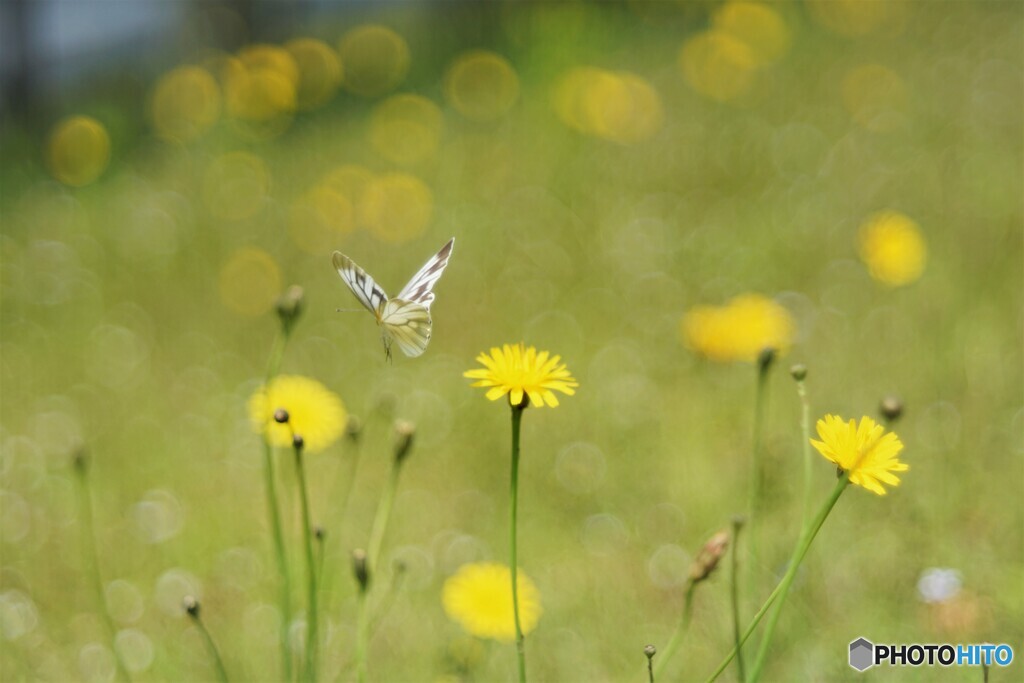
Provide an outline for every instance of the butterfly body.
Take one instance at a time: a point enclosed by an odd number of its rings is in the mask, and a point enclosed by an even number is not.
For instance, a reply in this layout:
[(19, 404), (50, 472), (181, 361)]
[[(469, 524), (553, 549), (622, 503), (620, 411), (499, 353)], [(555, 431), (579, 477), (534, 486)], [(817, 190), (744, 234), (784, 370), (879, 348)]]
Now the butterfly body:
[(424, 352), (431, 338), (432, 324), (430, 308), (435, 296), (432, 290), (446, 267), (455, 242), (453, 237), (428, 261), (395, 298), (389, 299), (383, 289), (360, 267), (347, 256), (336, 251), (332, 256), (332, 263), (353, 294), (375, 317), (380, 328), (386, 355), (390, 360), (392, 343), (396, 343), (406, 356), (416, 357)]

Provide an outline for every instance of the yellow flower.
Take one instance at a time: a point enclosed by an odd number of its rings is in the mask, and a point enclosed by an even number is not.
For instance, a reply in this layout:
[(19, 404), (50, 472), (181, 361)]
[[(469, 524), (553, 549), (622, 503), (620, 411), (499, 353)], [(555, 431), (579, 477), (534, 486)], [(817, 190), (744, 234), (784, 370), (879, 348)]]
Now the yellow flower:
[(842, 418), (830, 414), (817, 421), (817, 432), (822, 441), (811, 439), (811, 443), (822, 455), (845, 471), (851, 483), (861, 486), (882, 496), (887, 493), (882, 483), (896, 487), (901, 480), (892, 473), (907, 471), (910, 466), (899, 461), (898, 454), (904, 448), (896, 433), (885, 433), (884, 427), (868, 417), (862, 417), (859, 426), (852, 418), (847, 424)]
[(578, 383), (571, 375), (559, 356), (552, 356), (546, 351), (538, 353), (534, 346), (526, 347), (521, 343), (517, 345), (504, 345), (501, 349), (494, 347), (488, 353), (481, 353), (476, 360), (486, 367), (468, 370), (464, 373), (465, 377), (478, 380), (472, 386), (489, 388), (486, 395), (489, 400), (495, 400), (507, 394), (511, 405), (517, 406), (522, 403), (524, 395), (528, 396), (530, 404), (538, 408), (546, 405), (556, 407), (559, 403), (553, 391), (558, 391), (573, 396)]
[[(475, 563), (464, 565), (444, 583), (442, 601), (445, 613), (471, 635), (509, 642), (516, 638), (511, 587), (511, 573), (507, 566), (495, 563)], [(517, 588), (521, 629), (525, 635), (534, 629), (542, 613), (539, 591), (530, 579), (520, 569), (517, 573)]]
[(685, 344), (694, 351), (715, 361), (755, 361), (763, 349), (772, 348), (781, 354), (786, 352), (791, 345), (795, 332), (795, 324), (788, 310), (771, 299), (758, 294), (745, 294), (736, 297), (723, 307), (699, 306), (692, 309), (684, 315), (681, 325), (681, 333)]
[[(333, 444), (343, 432), (347, 421), (346, 409), (340, 398), (317, 381), (306, 377), (281, 375), (273, 379), (268, 388), (261, 387), (253, 394), (248, 403), (248, 410), (254, 431), (266, 434), (274, 446), (290, 446), (292, 442), (292, 430), (303, 437), (306, 452), (319, 452)], [(273, 418), (274, 412), (280, 407), (288, 412), (290, 425), (276, 423)]]
[(859, 233), (859, 248), (861, 260), (867, 265), (871, 277), (886, 285), (894, 287), (905, 285), (917, 280), (923, 273), (926, 260), (926, 245), (917, 223), (905, 215), (894, 211), (884, 211), (871, 216), (861, 227)]

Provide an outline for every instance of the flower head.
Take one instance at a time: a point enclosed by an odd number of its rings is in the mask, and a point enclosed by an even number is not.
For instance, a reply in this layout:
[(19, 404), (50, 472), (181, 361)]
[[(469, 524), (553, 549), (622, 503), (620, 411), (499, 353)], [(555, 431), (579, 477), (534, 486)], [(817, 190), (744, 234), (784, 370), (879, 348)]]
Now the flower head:
[[(317, 381), (306, 377), (281, 375), (273, 379), (267, 387), (261, 387), (253, 394), (248, 403), (248, 412), (255, 432), (266, 434), (271, 444), (278, 446), (291, 446), (293, 442), (293, 433), (301, 435), (307, 452), (320, 452), (335, 442), (344, 431), (347, 419), (347, 414), (341, 399)], [(276, 422), (274, 416), (279, 409), (286, 411), (287, 419), (285, 423)]]
[(861, 260), (867, 265), (871, 277), (884, 284), (893, 287), (905, 285), (917, 280), (923, 272), (926, 259), (926, 246), (917, 223), (902, 213), (891, 211), (885, 211), (872, 215), (861, 227), (859, 233), (859, 248)]
[[(474, 636), (509, 642), (516, 638), (511, 585), (511, 572), (507, 566), (495, 563), (475, 563), (464, 565), (444, 583), (442, 597), (443, 607), (448, 616), (459, 623), (465, 631)], [(534, 629), (542, 613), (539, 592), (531, 580), (521, 570), (517, 572), (517, 588), (521, 630), (525, 635)]]
[(534, 346), (526, 347), (522, 343), (515, 345), (505, 344), (501, 349), (494, 347), (488, 353), (482, 353), (475, 359), (485, 367), (473, 369), (464, 372), (465, 377), (478, 380), (471, 386), (488, 388), (486, 396), (493, 401), (508, 393), (511, 406), (519, 406), (523, 401), (524, 395), (529, 397), (530, 405), (537, 407), (549, 406), (556, 407), (559, 403), (553, 391), (558, 391), (573, 396), (578, 383), (571, 375), (559, 356), (552, 356), (546, 351), (538, 353)]
[(795, 324), (788, 310), (771, 299), (759, 294), (745, 294), (736, 297), (724, 306), (697, 306), (686, 313), (681, 324), (681, 333), (685, 344), (694, 351), (715, 361), (756, 361), (764, 349), (770, 348), (784, 354), (791, 345), (795, 334)]
[(862, 417), (859, 425), (852, 418), (848, 423), (838, 416), (828, 415), (818, 421), (816, 427), (821, 441), (811, 439), (811, 443), (822, 455), (845, 471), (851, 483), (861, 486), (880, 495), (885, 495), (886, 491), (882, 483), (897, 487), (901, 480), (892, 473), (906, 471), (910, 466), (899, 461), (898, 455), (904, 446), (895, 433), (886, 433), (883, 427), (867, 416)]

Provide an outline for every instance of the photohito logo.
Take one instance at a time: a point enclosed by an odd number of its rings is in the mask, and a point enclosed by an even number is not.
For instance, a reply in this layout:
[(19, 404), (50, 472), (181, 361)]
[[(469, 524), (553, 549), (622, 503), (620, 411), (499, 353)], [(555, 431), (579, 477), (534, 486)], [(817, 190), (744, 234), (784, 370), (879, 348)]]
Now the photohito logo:
[(849, 663), (852, 668), (862, 672), (873, 666), (885, 664), (892, 666), (978, 666), (1007, 666), (1013, 661), (1014, 652), (1011, 646), (1004, 644), (875, 644), (863, 637), (859, 637), (849, 644)]

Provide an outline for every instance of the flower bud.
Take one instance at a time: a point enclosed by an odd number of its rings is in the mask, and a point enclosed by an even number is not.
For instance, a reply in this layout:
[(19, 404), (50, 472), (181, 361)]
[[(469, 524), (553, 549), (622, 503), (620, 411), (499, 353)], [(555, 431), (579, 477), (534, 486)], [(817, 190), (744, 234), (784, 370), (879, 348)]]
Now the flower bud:
[(183, 607), (190, 617), (195, 618), (199, 618), (200, 605), (197, 599), (191, 595), (186, 595), (183, 599)]
[(326, 535), (326, 531), (323, 526), (318, 525), (313, 526), (313, 534), (317, 541), (322, 542)]
[(757, 360), (757, 364), (761, 373), (766, 373), (773, 363), (777, 354), (777, 349), (770, 347), (765, 347), (759, 354)]
[(295, 450), (300, 451), (304, 446), (304, 440), (301, 434), (296, 433), (293, 437), (293, 446)]
[(354, 575), (357, 580), (361, 591), (365, 592), (369, 582), (369, 571), (367, 555), (365, 551), (361, 549), (356, 549), (352, 551), (352, 564)]
[(691, 581), (696, 583), (705, 579), (714, 571), (728, 546), (728, 534), (724, 531), (720, 531), (710, 538), (704, 545), (691, 565), (690, 574)]
[(277, 423), (282, 424), (289, 422), (289, 413), (284, 408), (279, 408), (274, 411), (273, 418)]
[(297, 285), (292, 285), (277, 299), (275, 307), (279, 318), (286, 333), (288, 333), (301, 314), (303, 307), (303, 301), (304, 293), (303, 288)]
[(652, 644), (649, 644), (644, 647), (644, 653), (649, 660), (653, 658), (657, 651), (656, 647)]
[(807, 367), (803, 364), (800, 363), (792, 365), (790, 369), (790, 373), (794, 380), (798, 382), (802, 382), (806, 377), (807, 371)]
[(395, 423), (396, 442), (395, 445), (395, 459), (397, 463), (402, 463), (409, 454), (411, 450), (415, 433), (415, 425), (408, 421), (400, 420)]
[(890, 395), (885, 397), (881, 400), (879, 410), (882, 416), (890, 423), (897, 421), (902, 415), (904, 408), (903, 402), (896, 396)]
[(354, 415), (350, 415), (348, 418), (346, 423), (345, 434), (348, 439), (354, 443), (358, 442), (362, 434), (363, 427), (363, 423), (361, 419)]

